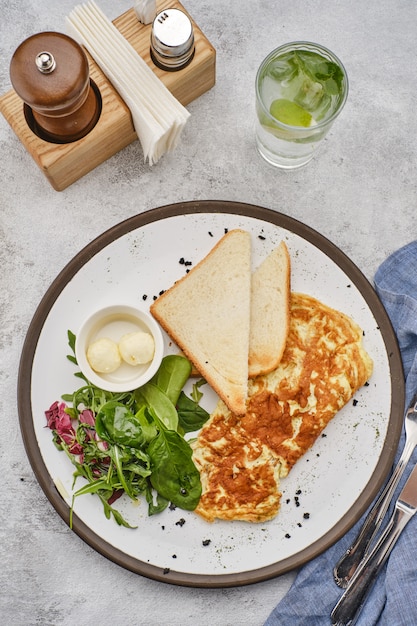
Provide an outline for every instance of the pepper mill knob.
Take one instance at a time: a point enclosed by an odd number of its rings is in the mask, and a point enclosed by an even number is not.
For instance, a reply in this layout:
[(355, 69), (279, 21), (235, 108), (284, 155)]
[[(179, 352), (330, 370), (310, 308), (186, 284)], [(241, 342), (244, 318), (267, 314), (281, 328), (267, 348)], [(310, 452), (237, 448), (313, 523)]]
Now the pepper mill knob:
[(55, 143), (69, 143), (77, 140), (89, 133), (98, 121), (101, 110), (101, 98), (98, 89), (90, 79), (87, 56), (79, 44), (67, 35), (54, 32), (44, 32), (30, 37), (20, 44), (12, 58), (10, 66), (10, 76), (13, 87), (19, 97), (23, 100), (26, 120), (33, 132), (43, 139)]
[(43, 73), (49, 73), (53, 71), (56, 67), (56, 63), (53, 55), (46, 51), (38, 54), (35, 59), (36, 65), (39, 71)]

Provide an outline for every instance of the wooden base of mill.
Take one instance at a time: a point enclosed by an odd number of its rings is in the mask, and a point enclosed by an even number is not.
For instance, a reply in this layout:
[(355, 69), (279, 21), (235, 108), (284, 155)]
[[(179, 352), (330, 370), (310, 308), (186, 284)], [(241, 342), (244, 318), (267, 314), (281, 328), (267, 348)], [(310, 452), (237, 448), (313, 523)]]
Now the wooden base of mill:
[[(102, 101), (102, 109), (99, 121), (90, 133), (78, 141), (66, 144), (55, 144), (42, 140), (29, 128), (24, 112), (24, 105), (13, 89), (0, 98), (0, 111), (55, 190), (61, 191), (66, 188), (122, 149), (137, 139), (129, 109), (102, 71), (87, 52), (90, 68), (90, 78), (99, 89)], [(210, 89), (215, 83), (215, 51), (202, 32), (189, 15), (194, 28), (195, 46), (195, 54), (191, 62), (180, 71), (164, 71), (155, 65), (150, 56), (150, 43), (151, 25), (143, 25), (137, 20), (134, 10), (130, 10), (114, 20), (114, 24), (176, 98), (185, 106)], [(169, 6), (186, 12), (180, 3), (174, 0)], [(157, 11), (164, 10), (165, 2), (157, 0)]]

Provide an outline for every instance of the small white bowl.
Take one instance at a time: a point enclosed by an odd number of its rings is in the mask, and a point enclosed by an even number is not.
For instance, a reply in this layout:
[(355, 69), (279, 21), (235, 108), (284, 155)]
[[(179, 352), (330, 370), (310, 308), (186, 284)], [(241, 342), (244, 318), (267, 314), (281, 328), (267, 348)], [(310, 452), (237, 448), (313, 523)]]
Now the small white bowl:
[[(164, 350), (164, 342), (162, 333), (158, 324), (150, 314), (129, 305), (114, 305), (98, 310), (84, 322), (76, 335), (75, 354), (79, 367), (86, 378), (93, 384), (102, 389), (113, 392), (122, 392), (131, 391), (143, 385), (151, 379), (158, 369), (162, 361)], [(153, 336), (155, 347), (154, 357), (151, 362), (133, 366), (123, 361), (119, 368), (111, 373), (98, 373), (91, 368), (87, 358), (87, 351), (90, 344), (99, 339), (106, 337), (118, 344), (123, 335), (129, 333), (138, 331), (148, 332)]]

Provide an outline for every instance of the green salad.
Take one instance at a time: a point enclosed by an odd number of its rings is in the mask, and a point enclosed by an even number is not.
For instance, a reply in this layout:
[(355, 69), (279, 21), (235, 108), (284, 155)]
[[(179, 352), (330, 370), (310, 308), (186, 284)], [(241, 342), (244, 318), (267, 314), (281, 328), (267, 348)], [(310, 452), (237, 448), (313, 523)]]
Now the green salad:
[[(73, 393), (63, 395), (61, 401), (55, 401), (45, 413), (48, 427), (52, 430), (54, 445), (66, 453), (75, 467), (74, 484), (80, 476), (88, 481), (73, 494), (70, 516), (70, 528), (72, 524), (74, 498), (84, 494), (95, 494), (101, 499), (107, 519), (113, 517), (120, 526), (132, 527), (112, 504), (122, 495), (126, 494), (135, 501), (140, 495), (146, 498), (149, 516), (158, 513), (171, 504), (186, 510), (195, 510), (201, 495), (200, 475), (192, 460), (192, 449), (185, 435), (199, 430), (210, 416), (199, 404), (203, 394), (199, 388), (206, 382), (202, 379), (194, 383), (190, 397), (185, 394), (183, 389), (191, 374), (191, 364), (185, 357), (178, 355), (168, 355), (163, 358), (160, 368), (151, 380), (143, 386), (126, 393), (116, 393), (105, 391), (93, 385), (78, 370), (74, 376), (83, 379), (83, 385)], [(75, 335), (68, 330), (68, 342), (72, 352), (67, 358), (76, 365), (75, 350)]]

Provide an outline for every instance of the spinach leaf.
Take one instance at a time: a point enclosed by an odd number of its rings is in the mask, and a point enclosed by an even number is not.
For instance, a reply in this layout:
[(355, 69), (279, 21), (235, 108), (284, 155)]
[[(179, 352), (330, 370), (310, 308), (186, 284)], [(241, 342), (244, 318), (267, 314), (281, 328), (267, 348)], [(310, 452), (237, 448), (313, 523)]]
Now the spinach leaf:
[(146, 500), (148, 504), (148, 512), (149, 516), (151, 516), (159, 513), (166, 509), (169, 504), (169, 500), (160, 495), (159, 493), (152, 489), (153, 488), (149, 485), (145, 493)]
[(177, 432), (170, 430), (161, 430), (157, 437), (149, 445), (148, 451), (152, 465), (151, 484), (158, 493), (177, 506), (186, 510), (194, 510), (198, 504), (202, 491), (199, 473), (192, 460), (192, 451), (189, 445)]
[(178, 424), (178, 415), (175, 406), (167, 395), (153, 383), (149, 382), (135, 391), (136, 398), (137, 402), (143, 404), (153, 411), (164, 426), (166, 428), (170, 430), (177, 430)]
[(146, 406), (142, 406), (135, 415), (141, 426), (144, 439), (145, 442), (150, 442), (157, 434), (157, 428), (155, 422), (151, 416), (148, 417), (149, 413)]
[(95, 424), (96, 431), (100, 438), (111, 443), (125, 445), (137, 448), (142, 447), (147, 440), (146, 434), (144, 432), (139, 419), (124, 404), (117, 401), (107, 401), (101, 408), (97, 414)]
[(169, 355), (164, 357), (157, 372), (151, 381), (151, 383), (155, 384), (159, 389), (165, 393), (174, 405), (176, 404), (181, 391), (189, 377), (192, 369), (191, 364), (186, 357), (178, 355)]
[(203, 408), (193, 399), (186, 396), (184, 392), (181, 392), (177, 405), (177, 409), (179, 421), (179, 425), (184, 433), (194, 432), (200, 429), (209, 418), (209, 413)]

